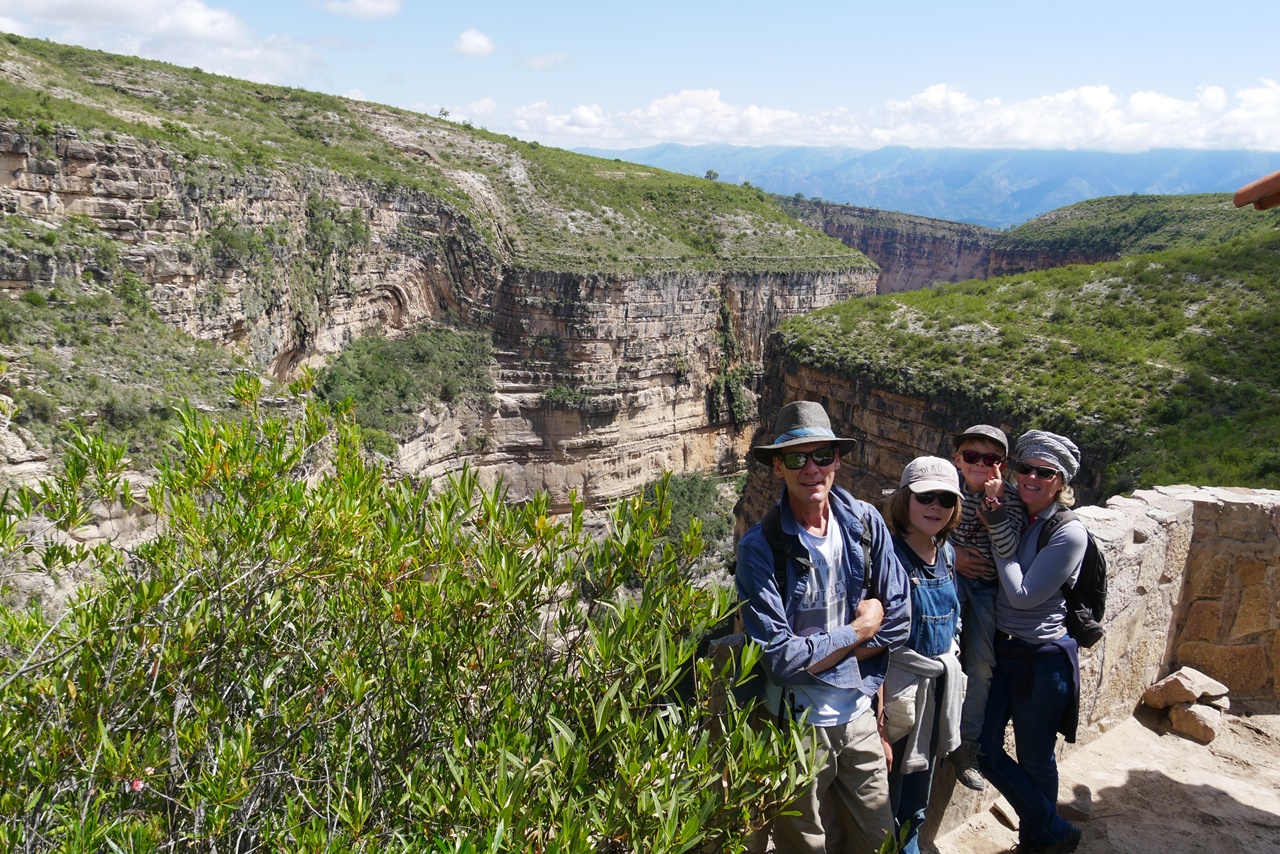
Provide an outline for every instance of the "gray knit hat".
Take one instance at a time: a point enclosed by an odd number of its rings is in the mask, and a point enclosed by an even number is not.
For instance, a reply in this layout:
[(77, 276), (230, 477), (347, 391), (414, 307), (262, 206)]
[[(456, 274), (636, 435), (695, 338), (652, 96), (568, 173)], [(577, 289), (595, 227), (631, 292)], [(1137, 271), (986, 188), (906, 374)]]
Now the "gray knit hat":
[(1032, 430), (1023, 434), (1018, 438), (1015, 449), (1015, 457), (1019, 460), (1034, 458), (1045, 460), (1064, 475), (1064, 483), (1069, 483), (1078, 473), (1080, 465), (1080, 450), (1070, 439), (1047, 431)]
[(774, 424), (774, 444), (753, 447), (751, 452), (755, 459), (766, 465), (770, 465), (775, 454), (790, 447), (817, 442), (828, 441), (835, 446), (840, 456), (848, 452), (856, 443), (856, 439), (837, 437), (832, 430), (829, 418), (821, 404), (810, 401), (796, 401), (785, 406), (779, 411)]

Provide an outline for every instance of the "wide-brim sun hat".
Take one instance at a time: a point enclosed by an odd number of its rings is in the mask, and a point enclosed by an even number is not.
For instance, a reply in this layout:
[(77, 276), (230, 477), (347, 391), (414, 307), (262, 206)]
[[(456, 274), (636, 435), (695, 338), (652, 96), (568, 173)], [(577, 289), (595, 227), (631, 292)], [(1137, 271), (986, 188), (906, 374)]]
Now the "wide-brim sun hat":
[(959, 487), (959, 477), (955, 466), (948, 460), (934, 456), (926, 456), (914, 459), (904, 468), (900, 481), (900, 487), (907, 487), (914, 493), (939, 492), (948, 492), (962, 498), (962, 493)]
[(774, 444), (753, 447), (751, 453), (756, 460), (766, 465), (770, 464), (777, 453), (793, 447), (821, 442), (834, 445), (841, 456), (856, 446), (857, 439), (836, 436), (831, 426), (829, 417), (821, 404), (810, 401), (797, 401), (783, 407), (774, 420)]

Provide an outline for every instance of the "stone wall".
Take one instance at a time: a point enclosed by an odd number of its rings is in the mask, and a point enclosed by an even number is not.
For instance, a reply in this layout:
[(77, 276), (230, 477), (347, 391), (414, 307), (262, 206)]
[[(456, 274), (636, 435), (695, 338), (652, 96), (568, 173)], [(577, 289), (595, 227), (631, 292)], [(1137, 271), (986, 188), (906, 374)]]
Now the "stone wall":
[(1189, 665), (1226, 684), (1236, 696), (1277, 698), (1280, 690), (1280, 492), (1236, 489), (1172, 487), (1158, 490), (1165, 496), (1191, 504), (1194, 514), (1194, 531), (1173, 641), (1173, 666)]

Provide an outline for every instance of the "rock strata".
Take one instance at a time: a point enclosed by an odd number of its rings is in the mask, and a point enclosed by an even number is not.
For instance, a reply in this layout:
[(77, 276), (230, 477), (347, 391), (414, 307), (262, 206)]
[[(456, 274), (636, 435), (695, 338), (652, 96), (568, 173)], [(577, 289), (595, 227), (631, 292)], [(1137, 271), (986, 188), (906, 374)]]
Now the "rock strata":
[[(445, 320), (493, 332), (495, 396), (490, 407), (424, 412), (399, 461), (407, 470), (435, 476), (469, 462), (490, 482), (502, 475), (514, 500), (546, 488), (561, 507), (573, 490), (594, 505), (633, 493), (665, 471), (737, 470), (755, 411), (751, 392), (743, 386), (733, 411), (726, 411), (716, 384), (727, 363), (758, 371), (767, 334), (788, 317), (874, 291), (875, 269), (859, 257), (847, 268), (815, 274), (741, 272), (581, 275), (520, 266), (501, 236), (483, 234), (462, 209), (424, 192), (396, 189), (312, 167), (234, 168), (206, 157), (189, 160), (160, 144), (121, 136), (87, 138), (65, 127), (51, 140), (29, 136), (16, 123), (0, 124), (0, 209), (54, 225), (83, 216), (114, 244), (123, 268), (142, 282), (152, 307), (165, 322), (203, 340), (239, 349), (262, 369), (287, 380), (303, 366), (319, 366), (361, 335), (404, 335), (418, 325)], [(74, 269), (50, 269), (13, 250), (0, 251), (0, 275), (11, 294), (66, 278), (102, 275), (88, 256)], [(545, 403), (542, 393), (555, 384), (572, 389), (582, 402), (569, 408)], [(464, 182), (483, 206), (489, 197), (478, 173)]]
[(1006, 250), (993, 246), (1002, 231), (975, 225), (874, 209), (812, 201), (782, 199), (783, 204), (793, 215), (825, 233), (862, 252), (880, 267), (876, 293), (894, 293), (919, 289), (935, 284), (1018, 274), (1073, 264), (1087, 264), (1113, 260), (1118, 257), (1115, 253)]

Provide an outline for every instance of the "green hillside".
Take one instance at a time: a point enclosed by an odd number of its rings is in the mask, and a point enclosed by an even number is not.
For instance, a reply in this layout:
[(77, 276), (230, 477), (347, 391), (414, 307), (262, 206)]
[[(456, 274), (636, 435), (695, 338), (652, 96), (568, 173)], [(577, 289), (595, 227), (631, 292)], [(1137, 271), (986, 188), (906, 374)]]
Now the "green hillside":
[(1280, 210), (1265, 212), (1236, 208), (1230, 194), (1156, 195), (1133, 195), (1092, 199), (1046, 213), (997, 237), (993, 244), (995, 251), (1052, 251), (1125, 256), (1185, 247), (1215, 245), (1240, 236), (1266, 231), (1280, 227)]
[(248, 173), (285, 168), (321, 168), (380, 183), (388, 194), (400, 189), (424, 191), (465, 212), (485, 236), (495, 253), (516, 267), (567, 272), (624, 273), (670, 270), (801, 271), (847, 269), (869, 264), (859, 253), (798, 223), (778, 209), (762, 191), (549, 148), (436, 117), (308, 91), (253, 83), (177, 66), (5, 34), (0, 37), (0, 115), (17, 121), (41, 138), (51, 140), (58, 126), (76, 127), (86, 139), (111, 139), (120, 134), (161, 143), (195, 166), (208, 158)]
[(1272, 229), (1213, 247), (1173, 250), (1098, 265), (1061, 268), (1038, 273), (847, 302), (786, 323), (781, 332), (786, 352), (807, 365), (849, 376), (862, 376), (879, 386), (908, 394), (959, 401), (975, 416), (1003, 420), (1021, 429), (1043, 427), (1067, 433), (1108, 465), (1103, 484), (1104, 495), (1164, 482), (1280, 488), (1280, 230)]
[[(122, 269), (116, 244), (82, 217), (72, 217), (56, 228), (18, 216), (0, 217), (0, 261), (12, 254), (33, 265), (50, 269), (84, 269), (83, 278), (62, 278), (51, 287), (33, 287), (17, 299), (0, 298), (0, 390), (16, 402), (15, 422), (31, 431), (45, 447), (57, 450), (70, 425), (97, 424), (101, 434), (126, 447), (139, 463), (152, 463), (171, 431), (174, 408), (184, 402), (207, 409), (224, 406), (233, 378), (247, 367), (238, 355), (167, 326), (151, 311), (139, 277)], [(14, 277), (26, 270), (10, 272), (0, 263), (0, 278)]]

